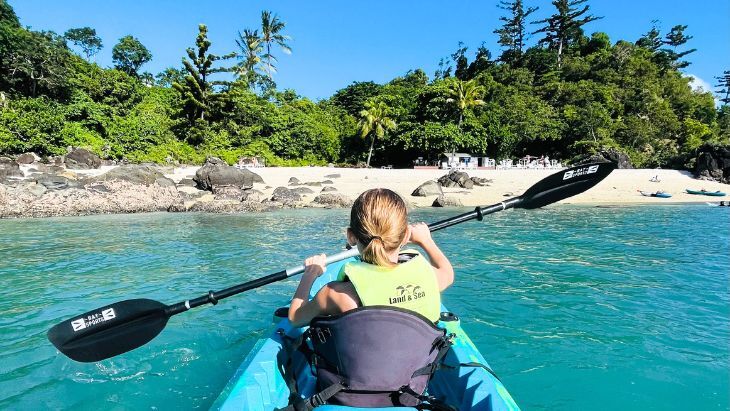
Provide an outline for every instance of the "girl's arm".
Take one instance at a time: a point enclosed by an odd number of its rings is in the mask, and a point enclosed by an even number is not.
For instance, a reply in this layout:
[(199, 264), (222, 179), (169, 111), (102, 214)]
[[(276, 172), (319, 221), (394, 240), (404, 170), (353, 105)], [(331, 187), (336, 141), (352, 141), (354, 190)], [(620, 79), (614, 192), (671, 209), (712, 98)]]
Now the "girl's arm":
[(424, 223), (417, 223), (410, 226), (410, 241), (423, 249), (427, 253), (435, 272), (440, 291), (442, 291), (449, 287), (454, 282), (454, 271), (450, 262), (433, 240), (428, 226)]
[(291, 302), (288, 313), (288, 317), (293, 326), (300, 327), (308, 324), (316, 316), (328, 313), (329, 297), (329, 292), (330, 288), (326, 286), (321, 289), (312, 300), (309, 300), (309, 294), (314, 281), (326, 270), (326, 256), (322, 254), (305, 259), (305, 269), (298, 287)]

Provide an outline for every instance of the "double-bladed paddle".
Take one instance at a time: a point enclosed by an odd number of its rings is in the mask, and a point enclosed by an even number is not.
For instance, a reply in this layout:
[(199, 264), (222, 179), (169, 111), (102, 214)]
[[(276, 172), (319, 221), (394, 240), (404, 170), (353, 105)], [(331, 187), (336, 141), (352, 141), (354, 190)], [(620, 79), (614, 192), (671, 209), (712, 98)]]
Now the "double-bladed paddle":
[[(208, 303), (215, 305), (219, 300), (302, 273), (305, 266), (297, 266), (215, 292), (211, 291), (197, 298), (169, 305), (148, 299), (130, 299), (110, 304), (57, 324), (48, 331), (48, 338), (62, 353), (74, 360), (82, 362), (95, 362), (127, 352), (146, 344), (162, 331), (170, 317)], [(562, 170), (539, 181), (521, 195), (490, 206), (478, 207), (473, 211), (430, 224), (430, 230), (435, 231), (473, 219), (481, 220), (483, 216), (509, 208), (533, 209), (554, 203), (585, 191), (597, 184), (615, 169), (614, 163), (593, 163)], [(329, 256), (325, 262), (329, 264), (358, 255), (357, 249), (352, 249)]]

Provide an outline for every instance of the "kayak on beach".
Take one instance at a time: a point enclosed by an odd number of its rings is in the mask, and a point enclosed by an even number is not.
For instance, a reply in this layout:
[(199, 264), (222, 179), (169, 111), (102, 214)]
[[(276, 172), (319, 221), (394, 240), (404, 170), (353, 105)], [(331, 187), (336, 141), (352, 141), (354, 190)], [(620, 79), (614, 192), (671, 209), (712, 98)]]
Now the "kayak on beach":
[(665, 198), (670, 198), (673, 196), (672, 195), (668, 193), (663, 191), (649, 192), (638, 190), (642, 196), (650, 197)]
[(725, 193), (718, 190), (713, 192), (707, 191), (703, 189), (699, 190), (686, 189), (687, 194), (712, 196), (721, 197), (726, 195)]
[[(292, 369), (300, 395), (307, 399), (318, 393), (316, 377), (310, 370), (310, 364), (305, 361), (292, 361), (287, 345), (305, 332), (308, 327), (294, 328), (286, 318), (286, 309), (279, 309), (274, 317), (277, 324), (266, 338), (258, 340), (212, 406), (211, 410), (264, 410), (284, 408), (289, 404), (291, 392), (281, 370), (289, 361), (294, 364)], [(442, 305), (442, 315), (437, 327), (445, 329), (447, 334), (453, 334), (451, 347), (428, 384), (427, 394), (434, 397), (439, 401), (460, 410), (519, 410), (518, 406), (478, 349), (460, 326), (459, 316), (449, 312)], [(312, 288), (312, 297), (323, 286), (336, 279), (340, 268), (352, 259), (329, 265), (325, 273), (317, 279)], [(360, 410), (365, 408), (326, 405), (316, 408), (324, 410), (347, 409)], [(410, 407), (367, 408), (367, 410), (391, 409), (416, 410)]]

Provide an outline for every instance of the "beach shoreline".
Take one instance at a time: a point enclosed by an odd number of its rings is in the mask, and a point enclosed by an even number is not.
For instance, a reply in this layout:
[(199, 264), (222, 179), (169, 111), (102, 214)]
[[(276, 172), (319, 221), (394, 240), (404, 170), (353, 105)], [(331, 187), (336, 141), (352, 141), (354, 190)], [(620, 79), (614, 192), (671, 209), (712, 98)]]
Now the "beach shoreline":
[[(9, 184), (0, 184), (0, 218), (12, 218), (115, 214), (168, 211), (185, 212), (201, 211), (222, 213), (255, 212), (284, 208), (319, 208), (348, 207), (361, 192), (374, 188), (387, 188), (399, 193), (412, 208), (432, 207), (436, 202), (441, 205), (470, 207), (494, 204), (520, 195), (540, 180), (561, 170), (555, 169), (488, 169), (462, 170), (460, 184), (443, 180), (449, 170), (315, 167), (271, 167), (246, 169), (260, 177), (246, 187), (209, 187), (205, 191), (193, 180), (201, 166), (103, 166), (99, 168), (81, 170), (67, 169), (59, 173), (69, 184), (61, 189), (49, 186), (34, 170), (32, 165), (24, 165), (19, 168), (24, 175)], [(664, 169), (617, 169), (603, 181), (585, 192), (564, 200), (559, 203), (602, 206), (613, 205), (665, 205), (724, 201), (724, 197), (687, 194), (686, 189), (728, 192), (728, 185), (713, 181), (696, 179), (690, 172)], [(111, 170), (133, 167), (157, 174), (158, 178), (146, 184), (135, 181), (115, 181), (104, 178)], [(638, 190), (649, 192), (663, 191), (672, 194), (670, 198), (643, 197)], [(424, 196), (413, 195), (415, 190), (430, 181)], [(234, 168), (223, 165), (229, 172)]]

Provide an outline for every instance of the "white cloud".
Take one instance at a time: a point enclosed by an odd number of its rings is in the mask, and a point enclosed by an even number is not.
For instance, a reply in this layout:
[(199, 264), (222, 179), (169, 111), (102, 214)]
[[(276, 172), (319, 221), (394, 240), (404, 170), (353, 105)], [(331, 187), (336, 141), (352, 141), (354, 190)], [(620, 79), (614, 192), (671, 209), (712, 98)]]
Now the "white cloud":
[(706, 92), (710, 92), (714, 99), (716, 107), (720, 107), (720, 102), (719, 98), (714, 91), (714, 88), (710, 84), (699, 77), (693, 74), (685, 74), (685, 78), (686, 77), (690, 79), (690, 87), (696, 92), (702, 93)]
[(690, 85), (694, 91), (699, 92), (713, 92), (713, 89), (711, 85), (699, 77), (693, 74), (685, 74), (686, 77), (690, 78)]

